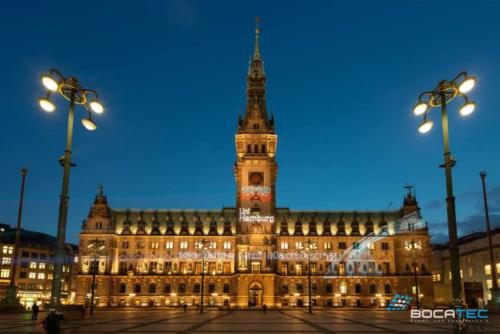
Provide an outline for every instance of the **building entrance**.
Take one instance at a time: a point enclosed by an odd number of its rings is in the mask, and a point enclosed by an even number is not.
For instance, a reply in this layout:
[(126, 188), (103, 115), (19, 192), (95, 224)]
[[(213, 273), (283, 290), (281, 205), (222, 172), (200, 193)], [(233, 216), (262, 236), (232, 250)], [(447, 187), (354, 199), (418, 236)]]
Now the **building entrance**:
[(263, 290), (261, 285), (258, 283), (254, 283), (250, 285), (249, 294), (249, 306), (258, 306), (262, 305), (262, 294)]

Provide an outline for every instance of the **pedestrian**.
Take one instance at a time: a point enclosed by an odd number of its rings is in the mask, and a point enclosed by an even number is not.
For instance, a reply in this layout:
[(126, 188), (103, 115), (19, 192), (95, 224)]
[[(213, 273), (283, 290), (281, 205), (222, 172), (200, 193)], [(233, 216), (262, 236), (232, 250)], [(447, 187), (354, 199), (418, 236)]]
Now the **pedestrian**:
[(31, 320), (38, 320), (39, 306), (36, 304), (35, 303), (32, 307), (32, 315)]
[(184, 311), (184, 315), (187, 311), (187, 305), (188, 304), (184, 303), (183, 307)]
[(46, 333), (49, 334), (59, 334), (60, 332), (60, 319), (56, 314), (54, 310), (50, 310), (47, 316), (43, 322), (43, 329), (44, 327)]
[(267, 306), (265, 303), (263, 306), (263, 313), (266, 314), (267, 310)]

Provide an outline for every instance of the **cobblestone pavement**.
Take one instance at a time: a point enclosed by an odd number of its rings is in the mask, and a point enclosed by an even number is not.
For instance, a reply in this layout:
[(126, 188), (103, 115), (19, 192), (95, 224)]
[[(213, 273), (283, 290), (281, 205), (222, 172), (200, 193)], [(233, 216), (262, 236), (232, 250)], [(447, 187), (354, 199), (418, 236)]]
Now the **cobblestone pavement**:
[[(453, 332), (451, 324), (427, 323), (411, 323), (409, 319), (409, 312), (398, 312), (365, 310), (333, 309), (315, 310), (311, 316), (305, 310), (285, 310), (281, 311), (271, 310), (264, 314), (260, 311), (239, 311), (231, 313), (215, 311), (210, 311), (202, 315), (193, 310), (189, 310), (185, 315), (182, 310), (160, 309), (153, 310), (147, 309), (127, 309), (113, 310), (98, 309), (92, 316), (88, 315), (83, 319), (76, 315), (68, 314), (63, 322), (63, 333), (166, 333), (170, 332), (181, 333), (275, 333), (283, 332), (288, 334), (297, 333), (435, 333)], [(45, 333), (40, 321), (30, 320), (30, 314), (18, 314), (12, 315), (0, 314), (0, 333), (4, 334), (13, 333)], [(467, 333), (500, 333), (500, 316), (491, 316), (487, 323), (469, 325)], [(42, 312), (38, 318), (42, 319), (46, 316)]]

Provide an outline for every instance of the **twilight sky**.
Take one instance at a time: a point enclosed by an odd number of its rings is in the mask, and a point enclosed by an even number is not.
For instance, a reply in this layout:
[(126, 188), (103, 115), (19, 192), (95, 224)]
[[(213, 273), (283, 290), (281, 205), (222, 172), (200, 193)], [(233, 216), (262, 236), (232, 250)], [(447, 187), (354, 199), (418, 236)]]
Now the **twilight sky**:
[(123, 208), (218, 208), (235, 205), (235, 186), (232, 168), (235, 157), (234, 138), (238, 113), (244, 110), (245, 77), (254, 42), (254, 16), (261, 16), (261, 47), (268, 79), (268, 109), (275, 114), (278, 137), (278, 165), (277, 204), (295, 209), (370, 210), (397, 209), (402, 203), (405, 183), (414, 184), (424, 217), (429, 221), (435, 242), (447, 239), (444, 172), (436, 166), (442, 163), (442, 136), (437, 109), (430, 114), (436, 125), (431, 133), (421, 136), (416, 129), (421, 120), (410, 112), (420, 92), (434, 88), (440, 79), (451, 79), (463, 69), (478, 77), (478, 87), (468, 96), (478, 103), (477, 112), (464, 119), (457, 112), (459, 101), (450, 105), (451, 151), (458, 161), (453, 171), (460, 233), (482, 230), (484, 223), (479, 170), (487, 170), (491, 216), (496, 226), (500, 225), (500, 100), (497, 95), (500, 84), (500, 3), (493, 1), (456, 1), (452, 3), (432, 1), (157, 1), (88, 1), (84, 4), (68, 1), (11, 1), (1, 4), (0, 104), (3, 126), (0, 136), (0, 222), (16, 225), (21, 166), (28, 166), (23, 227), (55, 235), (62, 170), (56, 159), (63, 154), (66, 133), (67, 103), (61, 98), (56, 99), (58, 110), (52, 114), (43, 113), (37, 106), (37, 98), (45, 94), (38, 77), (52, 67), (78, 78), (85, 86), (99, 91), (107, 112), (95, 118), (98, 128), (93, 134), (84, 130), (78, 120), (85, 114), (78, 108), (72, 159), (78, 164), (71, 174), (68, 240), (77, 244), (81, 220), (85, 219), (99, 184), (103, 184), (111, 206)]

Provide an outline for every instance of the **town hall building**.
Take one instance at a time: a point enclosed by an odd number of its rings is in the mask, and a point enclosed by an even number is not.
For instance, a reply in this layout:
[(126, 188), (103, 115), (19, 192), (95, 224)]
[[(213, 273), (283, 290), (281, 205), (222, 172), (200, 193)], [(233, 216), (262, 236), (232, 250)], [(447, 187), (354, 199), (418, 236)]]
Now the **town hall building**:
[(95, 305), (100, 306), (198, 306), (202, 299), (205, 306), (257, 307), (265, 304), (269, 307), (299, 307), (309, 305), (325, 307), (348, 306), (384, 307), (393, 296), (398, 293), (416, 297), (417, 291), (422, 304), (431, 304), (433, 299), (430, 237), (426, 225), (421, 217), (415, 195), (409, 188), (403, 199), (401, 209), (386, 211), (298, 211), (276, 206), (277, 151), (278, 139), (273, 118), (266, 109), (266, 77), (259, 47), (259, 31), (257, 27), (255, 47), (247, 76), (245, 115), (239, 119), (235, 137), (236, 153), (234, 172), (237, 187), (235, 207), (210, 210), (182, 209), (118, 209), (111, 206), (102, 189), (98, 193), (80, 233), (80, 270), (77, 280), (76, 303), (90, 304), (92, 271), (95, 275)]

